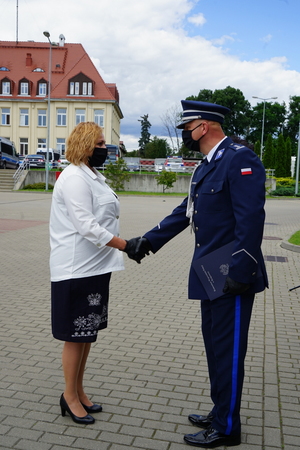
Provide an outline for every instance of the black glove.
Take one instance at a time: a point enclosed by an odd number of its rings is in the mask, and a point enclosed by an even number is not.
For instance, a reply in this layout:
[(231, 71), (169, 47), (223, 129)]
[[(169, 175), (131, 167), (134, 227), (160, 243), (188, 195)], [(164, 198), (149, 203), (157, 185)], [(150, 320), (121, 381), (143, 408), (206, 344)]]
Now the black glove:
[(138, 263), (140, 264), (141, 260), (147, 255), (145, 254), (149, 255), (149, 252), (151, 248), (149, 241), (145, 238), (140, 237), (136, 237), (131, 239), (127, 241), (124, 251), (128, 256), (129, 258), (134, 260)]
[(224, 293), (229, 293), (233, 295), (238, 295), (243, 293), (250, 288), (250, 284), (248, 284), (237, 282), (232, 279), (229, 277), (227, 277), (225, 283), (223, 290)]

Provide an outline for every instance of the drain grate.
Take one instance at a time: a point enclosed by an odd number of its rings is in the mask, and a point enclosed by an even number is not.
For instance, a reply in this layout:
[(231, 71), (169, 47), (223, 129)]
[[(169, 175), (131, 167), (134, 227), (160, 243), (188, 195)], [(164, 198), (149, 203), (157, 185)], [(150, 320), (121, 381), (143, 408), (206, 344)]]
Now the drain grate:
[(263, 236), (263, 239), (266, 240), (281, 240), (283, 239), (278, 237), (272, 236)]
[(276, 262), (288, 262), (288, 258), (286, 257), (278, 256), (264, 255), (264, 259), (265, 261)]

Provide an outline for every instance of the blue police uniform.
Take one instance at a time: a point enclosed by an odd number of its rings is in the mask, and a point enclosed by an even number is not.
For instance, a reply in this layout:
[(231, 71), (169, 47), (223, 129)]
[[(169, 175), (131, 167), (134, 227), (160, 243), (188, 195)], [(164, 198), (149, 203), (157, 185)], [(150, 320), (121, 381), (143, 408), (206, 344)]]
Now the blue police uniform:
[[(265, 215), (264, 209), (265, 195), (265, 171), (257, 155), (249, 148), (235, 144), (228, 136), (219, 145), (209, 163), (205, 161), (196, 168), (192, 177), (189, 196), (154, 228), (144, 235), (150, 243), (154, 253), (175, 236), (188, 227), (191, 222), (195, 234), (195, 246), (192, 262), (234, 240), (233, 253), (229, 269), (229, 277), (240, 283), (250, 284), (250, 288), (240, 295), (225, 294), (211, 302), (192, 265), (190, 269), (188, 288), (189, 298), (201, 300), (202, 332), (206, 351), (211, 388), (211, 398), (214, 405), (212, 412), (213, 418), (212, 427), (222, 433), (228, 435), (239, 434), (241, 430), (240, 417), (240, 407), (244, 374), (244, 363), (247, 347), (248, 332), (255, 293), (263, 291), (268, 284), (267, 276), (261, 248)], [(187, 121), (193, 113), (186, 114)]]

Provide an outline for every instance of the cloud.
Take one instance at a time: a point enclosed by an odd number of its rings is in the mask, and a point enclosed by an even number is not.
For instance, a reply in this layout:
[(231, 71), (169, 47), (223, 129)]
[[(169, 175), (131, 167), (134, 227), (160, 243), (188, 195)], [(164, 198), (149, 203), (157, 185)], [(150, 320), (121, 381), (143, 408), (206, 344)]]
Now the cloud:
[(260, 39), (260, 40), (266, 44), (270, 42), (272, 40), (273, 36), (270, 34), (267, 35)]
[(229, 42), (234, 42), (235, 40), (233, 36), (231, 35), (225, 35), (221, 37), (220, 38), (211, 40), (212, 44), (214, 45), (218, 45), (223, 46), (226, 42), (231, 41)]
[(206, 20), (203, 14), (201, 13), (198, 14), (190, 17), (189, 16), (188, 21), (191, 23), (198, 26), (203, 26), (206, 22)]

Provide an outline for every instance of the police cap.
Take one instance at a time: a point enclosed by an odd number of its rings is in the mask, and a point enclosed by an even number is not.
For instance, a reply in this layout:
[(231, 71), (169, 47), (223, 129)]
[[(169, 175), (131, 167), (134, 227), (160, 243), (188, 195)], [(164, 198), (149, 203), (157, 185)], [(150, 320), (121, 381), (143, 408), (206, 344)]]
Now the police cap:
[(218, 122), (221, 124), (223, 123), (225, 115), (230, 112), (229, 108), (216, 104), (201, 101), (181, 100), (183, 111), (181, 119), (181, 123), (176, 128), (183, 129), (186, 123), (197, 119), (201, 119), (213, 121)]

